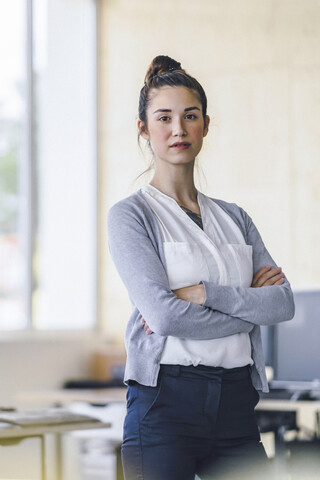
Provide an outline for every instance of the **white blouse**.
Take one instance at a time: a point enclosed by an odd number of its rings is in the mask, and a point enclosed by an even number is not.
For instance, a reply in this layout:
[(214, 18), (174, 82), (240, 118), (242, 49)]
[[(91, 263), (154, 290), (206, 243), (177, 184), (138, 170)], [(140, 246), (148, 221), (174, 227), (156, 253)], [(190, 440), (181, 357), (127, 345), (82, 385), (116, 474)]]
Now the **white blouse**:
[[(246, 244), (240, 229), (227, 213), (211, 199), (198, 191), (198, 203), (200, 208), (203, 226), (203, 230), (185, 213), (174, 199), (164, 194), (151, 185), (145, 185), (141, 190), (154, 213), (161, 229), (169, 284), (172, 290), (198, 284), (201, 280), (213, 282), (220, 285), (250, 287), (253, 275), (252, 254), (252, 247)], [(160, 363), (167, 364), (220, 366), (226, 368), (231, 368), (254, 364), (251, 357), (251, 347), (249, 335), (245, 333), (240, 333), (222, 338), (203, 340), (194, 340), (169, 336), (166, 341)]]

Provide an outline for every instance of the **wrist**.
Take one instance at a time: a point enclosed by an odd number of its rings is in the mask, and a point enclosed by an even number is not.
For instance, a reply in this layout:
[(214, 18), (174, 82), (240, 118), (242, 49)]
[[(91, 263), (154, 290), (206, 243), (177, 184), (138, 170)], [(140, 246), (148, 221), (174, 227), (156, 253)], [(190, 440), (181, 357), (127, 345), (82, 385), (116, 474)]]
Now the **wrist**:
[(198, 285), (199, 289), (199, 304), (202, 305), (204, 304), (206, 298), (206, 294), (204, 284), (200, 284)]

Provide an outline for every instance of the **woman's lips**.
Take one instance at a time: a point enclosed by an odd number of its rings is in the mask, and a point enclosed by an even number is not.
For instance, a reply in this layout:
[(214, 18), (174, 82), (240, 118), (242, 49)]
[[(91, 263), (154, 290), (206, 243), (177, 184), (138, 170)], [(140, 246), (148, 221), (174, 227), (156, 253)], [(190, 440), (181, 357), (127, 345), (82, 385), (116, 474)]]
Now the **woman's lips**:
[(169, 148), (175, 148), (173, 149), (181, 150), (188, 149), (190, 147), (190, 143), (184, 142), (177, 142), (179, 143), (175, 143)]

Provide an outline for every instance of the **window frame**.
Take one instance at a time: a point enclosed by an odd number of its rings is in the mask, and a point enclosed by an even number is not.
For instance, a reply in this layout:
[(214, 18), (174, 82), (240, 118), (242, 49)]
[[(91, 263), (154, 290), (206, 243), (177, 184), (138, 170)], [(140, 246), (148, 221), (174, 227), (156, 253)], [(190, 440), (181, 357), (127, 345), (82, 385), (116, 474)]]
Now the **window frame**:
[(94, 133), (94, 149), (92, 153), (95, 160), (93, 167), (93, 176), (96, 194), (93, 200), (94, 206), (94, 214), (92, 220), (94, 227), (94, 236), (95, 252), (93, 252), (93, 266), (95, 283), (93, 287), (95, 294), (93, 299), (94, 303), (92, 315), (95, 321), (92, 327), (78, 329), (73, 327), (62, 329), (39, 329), (34, 325), (33, 304), (33, 298), (35, 282), (35, 274), (33, 263), (36, 244), (36, 223), (37, 201), (36, 189), (38, 180), (37, 176), (35, 148), (35, 87), (34, 78), (35, 74), (34, 65), (34, 0), (26, 0), (25, 5), (25, 41), (26, 48), (25, 52), (26, 96), (26, 106), (23, 121), (24, 126), (23, 139), (23, 153), (22, 158), (23, 168), (25, 173), (22, 188), (25, 194), (26, 204), (25, 212), (22, 219), (25, 250), (24, 269), (25, 275), (23, 292), (25, 300), (26, 310), (25, 327), (15, 330), (4, 330), (0, 328), (0, 342), (21, 341), (59, 340), (71, 340), (87, 338), (96, 338), (97, 334), (101, 335), (102, 327), (99, 312), (99, 274), (98, 270), (99, 260), (98, 235), (99, 229), (98, 221), (99, 217), (98, 147), (98, 134), (97, 130), (98, 116), (98, 76), (97, 72), (98, 58), (98, 0), (90, 0), (94, 9), (94, 52), (93, 56), (94, 72), (93, 113), (94, 123), (93, 127)]

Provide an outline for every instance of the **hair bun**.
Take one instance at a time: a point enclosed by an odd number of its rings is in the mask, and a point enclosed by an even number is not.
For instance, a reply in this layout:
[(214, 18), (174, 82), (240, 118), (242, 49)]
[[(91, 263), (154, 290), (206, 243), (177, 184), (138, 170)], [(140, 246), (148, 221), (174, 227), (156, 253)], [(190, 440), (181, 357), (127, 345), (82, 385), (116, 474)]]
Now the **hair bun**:
[(181, 64), (168, 56), (160, 55), (153, 59), (147, 71), (145, 78), (145, 82), (147, 83), (156, 75), (163, 75), (169, 72), (176, 70), (185, 71), (181, 68)]

